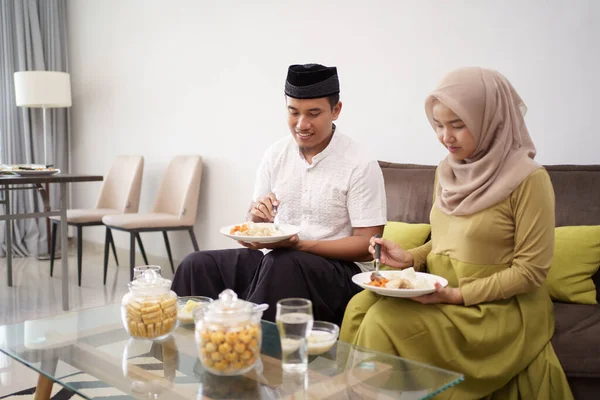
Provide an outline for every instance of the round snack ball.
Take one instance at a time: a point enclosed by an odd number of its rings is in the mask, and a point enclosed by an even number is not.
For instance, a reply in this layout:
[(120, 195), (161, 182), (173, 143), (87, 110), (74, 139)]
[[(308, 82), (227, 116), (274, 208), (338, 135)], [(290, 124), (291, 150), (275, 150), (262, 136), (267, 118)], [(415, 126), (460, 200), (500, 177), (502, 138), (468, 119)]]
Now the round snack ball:
[(213, 352), (211, 355), (211, 359), (214, 361), (219, 361), (223, 360), (223, 356), (222, 354), (217, 352)]
[(249, 328), (249, 332), (253, 337), (258, 338), (259, 334), (259, 327), (258, 325), (254, 325)]
[(252, 357), (252, 353), (250, 351), (246, 350), (240, 355), (240, 359), (243, 360), (248, 360)]
[(232, 363), (232, 367), (236, 370), (240, 370), (244, 368), (244, 366), (243, 362), (239, 361), (235, 361), (237, 362)]
[(244, 343), (239, 342), (234, 345), (234, 351), (237, 353), (243, 353), (246, 349), (246, 347)]
[(247, 365), (249, 365), (247, 366), (254, 365), (256, 361), (256, 357), (254, 356), (253, 356), (247, 361)]
[(258, 350), (258, 342), (256, 338), (254, 338), (249, 342), (248, 347), (250, 350), (254, 351)]
[(206, 342), (205, 348), (207, 352), (212, 353), (216, 351), (217, 349), (217, 345), (213, 344), (212, 342), (208, 342), (207, 344)]
[(205, 342), (206, 342), (210, 341), (211, 335), (208, 329), (203, 329), (201, 333), (201, 339)]
[(227, 360), (229, 362), (233, 362), (238, 361), (239, 357), (239, 354), (235, 352), (232, 352), (225, 354), (225, 360)]
[[(219, 371), (223, 371), (224, 370), (228, 367), (228, 363), (226, 361), (222, 360), (223, 361), (216, 362), (213, 366), (213, 368)], [(225, 386), (227, 385), (222, 385)]]
[(238, 334), (239, 333), (230, 331), (225, 334), (225, 339), (227, 342), (228, 343), (232, 345), (238, 340)]
[(240, 333), (239, 338), (243, 343), (248, 344), (252, 339), (252, 335), (246, 330), (245, 330)]
[(219, 352), (223, 354), (226, 354), (232, 351), (232, 346), (228, 343), (226, 342), (219, 345)]
[(203, 363), (205, 367), (212, 367), (214, 363), (209, 357), (207, 357), (203, 359)]
[(216, 345), (217, 345), (223, 342), (225, 338), (225, 336), (223, 332), (222, 331), (212, 332), (210, 341)]

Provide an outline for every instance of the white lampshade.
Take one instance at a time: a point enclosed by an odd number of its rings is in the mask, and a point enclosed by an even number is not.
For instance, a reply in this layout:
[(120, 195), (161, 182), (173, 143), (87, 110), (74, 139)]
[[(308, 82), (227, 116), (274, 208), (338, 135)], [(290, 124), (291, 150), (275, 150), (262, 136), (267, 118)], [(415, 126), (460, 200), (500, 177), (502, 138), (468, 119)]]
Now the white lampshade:
[(14, 73), (16, 100), (17, 106), (37, 108), (49, 108), (70, 107), (72, 104), (71, 100), (70, 77), (69, 73), (49, 71), (23, 71)]

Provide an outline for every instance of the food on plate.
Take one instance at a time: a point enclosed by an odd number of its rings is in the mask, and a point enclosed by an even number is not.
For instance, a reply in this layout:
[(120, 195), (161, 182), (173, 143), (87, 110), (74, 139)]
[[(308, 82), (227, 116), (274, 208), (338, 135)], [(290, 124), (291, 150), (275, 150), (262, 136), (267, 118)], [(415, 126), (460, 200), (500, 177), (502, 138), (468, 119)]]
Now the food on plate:
[(230, 230), (230, 234), (238, 236), (261, 237), (265, 237), (283, 235), (283, 232), (274, 228), (272, 225), (259, 223), (248, 222), (240, 225), (236, 225)]
[(416, 273), (413, 267), (398, 271), (385, 271), (386, 277), (381, 277), (374, 273), (370, 277), (371, 281), (367, 282), (367, 285), (389, 289), (429, 289), (434, 286), (424, 278), (416, 274)]
[(370, 277), (371, 281), (367, 283), (369, 285), (379, 287), (385, 287), (385, 284), (390, 281), (389, 280), (379, 274), (377, 274), (373, 272)]
[(43, 165), (37, 165), (31, 164), (33, 165), (13, 165), (12, 168), (13, 171), (53, 171), (56, 169), (52, 167), (47, 167)]

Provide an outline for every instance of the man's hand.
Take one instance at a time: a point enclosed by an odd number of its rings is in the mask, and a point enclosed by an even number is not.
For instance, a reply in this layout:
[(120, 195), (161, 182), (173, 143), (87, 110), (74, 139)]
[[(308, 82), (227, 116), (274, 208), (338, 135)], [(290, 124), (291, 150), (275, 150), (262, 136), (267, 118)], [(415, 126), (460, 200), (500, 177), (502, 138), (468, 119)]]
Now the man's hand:
[(273, 205), (278, 206), (279, 202), (274, 193), (269, 193), (269, 194), (256, 202), (253, 206), (250, 212), (251, 220), (254, 222), (273, 222), (275, 214), (273, 210)]
[(296, 234), (290, 238), (285, 240), (273, 243), (257, 243), (255, 242), (251, 243), (240, 241), (237, 242), (244, 247), (256, 250), (263, 249), (275, 249), (282, 248), (295, 249), (299, 242), (299, 238)]
[(464, 304), (464, 302), (460, 288), (456, 288), (444, 287), (436, 282), (435, 287), (436, 291), (430, 294), (425, 295), (412, 298), (411, 299), (422, 304), (437, 304), (441, 303), (450, 304)]

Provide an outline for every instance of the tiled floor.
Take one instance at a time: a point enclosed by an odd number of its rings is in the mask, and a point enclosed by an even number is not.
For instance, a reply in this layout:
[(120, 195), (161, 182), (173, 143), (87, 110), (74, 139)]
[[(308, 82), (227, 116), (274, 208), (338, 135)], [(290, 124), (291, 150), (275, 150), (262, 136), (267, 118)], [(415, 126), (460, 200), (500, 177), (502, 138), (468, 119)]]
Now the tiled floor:
[[(41, 261), (36, 258), (14, 258), (13, 263), (13, 287), (7, 287), (6, 274), (6, 259), (0, 259), (0, 325), (12, 324), (32, 319), (37, 319), (62, 313), (60, 260), (56, 260), (54, 277), (49, 277), (49, 261)], [(120, 267), (116, 266), (114, 259), (110, 256), (107, 283), (105, 287), (102, 283), (103, 275), (103, 254), (101, 246), (85, 244), (83, 258), (82, 287), (77, 286), (77, 272), (75, 252), (72, 247), (69, 254), (70, 305), (72, 310), (83, 309), (118, 302), (127, 291), (127, 284), (129, 280), (128, 252), (124, 250), (118, 250)], [(37, 382), (37, 374), (6, 356), (0, 352), (0, 397), (12, 393), (34, 386)], [(149, 256), (149, 263), (163, 266), (163, 276), (172, 280), (172, 274), (167, 260)], [(0, 326), (0, 346), (6, 339), (4, 330)], [(137, 259), (139, 264), (142, 256), (138, 254)]]

